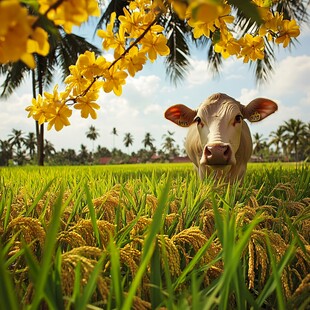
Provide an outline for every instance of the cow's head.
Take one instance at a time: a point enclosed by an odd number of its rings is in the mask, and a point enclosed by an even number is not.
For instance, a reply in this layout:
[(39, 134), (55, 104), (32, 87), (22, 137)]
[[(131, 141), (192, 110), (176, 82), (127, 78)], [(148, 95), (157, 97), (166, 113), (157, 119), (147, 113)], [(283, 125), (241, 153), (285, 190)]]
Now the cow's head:
[(236, 159), (235, 154), (239, 148), (243, 122), (244, 119), (248, 119), (251, 122), (257, 122), (265, 118), (277, 110), (277, 104), (268, 99), (262, 98), (258, 98), (252, 101), (246, 106), (243, 105), (234, 99), (224, 94), (214, 94), (204, 101), (196, 111), (184, 105), (178, 104), (167, 109), (165, 113), (165, 117), (176, 124), (182, 127), (188, 127), (194, 123), (198, 130), (203, 151), (201, 157), (200, 164), (205, 164), (210, 166), (214, 169), (218, 168), (222, 169), (228, 165), (236, 165)]

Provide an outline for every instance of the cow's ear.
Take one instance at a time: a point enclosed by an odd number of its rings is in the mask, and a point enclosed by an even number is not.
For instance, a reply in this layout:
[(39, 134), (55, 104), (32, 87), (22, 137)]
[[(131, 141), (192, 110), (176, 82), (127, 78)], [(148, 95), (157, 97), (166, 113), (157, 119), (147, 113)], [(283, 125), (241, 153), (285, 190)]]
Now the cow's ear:
[(191, 125), (194, 121), (197, 112), (196, 111), (191, 109), (186, 106), (181, 104), (177, 104), (177, 105), (172, 106), (167, 109), (164, 115), (166, 119), (167, 119), (182, 127), (187, 127)]
[(252, 101), (246, 106), (242, 108), (243, 117), (247, 119), (251, 122), (256, 122), (260, 121), (276, 111), (278, 108), (277, 104), (271, 100), (264, 98), (257, 98)]

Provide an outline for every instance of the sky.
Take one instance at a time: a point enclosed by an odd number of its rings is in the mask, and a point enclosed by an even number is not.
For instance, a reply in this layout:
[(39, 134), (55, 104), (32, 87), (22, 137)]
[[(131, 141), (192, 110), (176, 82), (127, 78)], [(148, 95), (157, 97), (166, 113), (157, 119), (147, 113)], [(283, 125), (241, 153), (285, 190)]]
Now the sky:
[[(153, 63), (148, 62), (144, 69), (133, 78), (128, 78), (124, 87), (122, 96), (118, 97), (112, 93), (101, 93), (98, 103), (101, 107), (96, 120), (81, 118), (78, 110), (74, 110), (70, 119), (71, 125), (57, 132), (53, 129), (45, 132), (45, 138), (52, 143), (57, 151), (70, 148), (79, 151), (82, 143), (92, 152), (93, 142), (86, 138), (86, 133), (91, 125), (95, 126), (100, 135), (94, 143), (95, 148), (99, 145), (111, 150), (114, 146), (121, 149), (125, 152), (134, 152), (144, 147), (142, 141), (148, 131), (155, 140), (154, 145), (160, 150), (164, 141), (163, 136), (169, 131), (174, 133), (173, 137), (182, 150), (187, 132), (187, 128), (181, 128), (164, 118), (164, 112), (169, 106), (179, 103), (184, 104), (192, 108), (197, 108), (204, 99), (217, 92), (225, 93), (245, 105), (257, 97), (269, 98), (278, 104), (278, 111), (261, 122), (249, 124), (252, 135), (256, 133), (262, 134), (264, 138), (268, 139), (269, 134), (291, 118), (298, 119), (310, 123), (310, 27), (304, 24), (297, 43), (289, 49), (277, 48), (275, 52), (277, 60), (274, 66), (274, 71), (267, 83), (257, 85), (253, 68), (234, 57), (224, 60), (220, 75), (215, 77), (208, 67), (206, 52), (202, 50), (192, 49), (191, 66), (185, 79), (176, 85), (172, 84), (165, 73), (164, 59), (160, 58)], [(34, 119), (27, 118), (26, 107), (31, 104), (32, 94), (31, 82), (28, 78), (7, 100), (0, 100), (0, 140), (7, 140), (13, 129), (22, 130), (25, 134), (35, 131)], [(82, 36), (92, 38), (93, 31), (89, 25), (76, 31)], [(123, 140), (126, 133), (131, 133), (134, 141), (132, 146), (125, 148)], [(114, 137), (111, 132), (115, 126), (118, 136)], [(4, 77), (0, 77), (1, 85)], [(59, 73), (55, 72), (56, 80)], [(65, 88), (60, 85), (60, 91)]]

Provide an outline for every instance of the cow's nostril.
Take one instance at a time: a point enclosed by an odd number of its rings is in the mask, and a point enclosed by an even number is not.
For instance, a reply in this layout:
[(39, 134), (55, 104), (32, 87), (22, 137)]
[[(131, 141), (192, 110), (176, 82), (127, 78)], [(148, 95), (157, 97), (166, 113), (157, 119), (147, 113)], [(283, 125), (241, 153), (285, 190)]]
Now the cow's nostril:
[(227, 156), (228, 156), (229, 152), (229, 147), (227, 146), (225, 146), (226, 150), (225, 148), (224, 155)]
[(212, 156), (212, 152), (210, 151), (212, 151), (212, 147), (206, 147), (205, 151), (205, 155), (208, 156)]

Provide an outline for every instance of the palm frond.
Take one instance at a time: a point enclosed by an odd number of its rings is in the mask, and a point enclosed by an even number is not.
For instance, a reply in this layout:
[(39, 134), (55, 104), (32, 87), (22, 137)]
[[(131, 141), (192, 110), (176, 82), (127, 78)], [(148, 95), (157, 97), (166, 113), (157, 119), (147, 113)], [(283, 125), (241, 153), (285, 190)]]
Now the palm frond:
[[(109, 24), (111, 14), (114, 12), (116, 13), (116, 17), (121, 16), (119, 15), (124, 15), (124, 11), (122, 10), (128, 5), (128, 1), (111, 0), (107, 7), (105, 9), (97, 24), (95, 32), (96, 31), (104, 26), (103, 25)], [(118, 27), (118, 23), (116, 18), (116, 27)]]
[(26, 73), (29, 72), (29, 68), (21, 61), (16, 62), (8, 64), (4, 64), (0, 65), (0, 74), (6, 75), (5, 79), (2, 85), (1, 86), (2, 91), (1, 92), (0, 97), (5, 98), (9, 97), (14, 91), (17, 87), (19, 87), (26, 77)]
[(266, 38), (265, 41), (265, 48), (264, 57), (262, 60), (258, 60), (250, 63), (250, 66), (255, 66), (255, 76), (257, 84), (262, 84), (268, 81), (268, 80), (270, 76), (273, 72), (274, 71), (273, 66), (275, 60), (274, 51), (270, 43)]
[(211, 40), (208, 40), (208, 59), (209, 63), (208, 65), (214, 75), (218, 75), (220, 72), (220, 71), (222, 64), (222, 58), (221, 54), (214, 51), (214, 47), (211, 43)]
[(188, 57), (190, 56), (190, 50), (188, 44), (187, 45), (186, 33), (188, 30), (185, 23), (178, 18), (174, 13), (167, 23), (166, 30), (168, 34), (168, 39), (167, 44), (170, 49), (170, 53), (167, 57), (165, 62), (166, 66), (166, 72), (172, 82), (175, 84), (183, 79), (190, 65)]
[(276, 10), (283, 13), (285, 19), (295, 19), (300, 22), (305, 22), (309, 21), (309, 13), (307, 10), (308, 6), (309, 8), (310, 1), (306, 0), (286, 0), (288, 1), (283, 1), (275, 2), (275, 10)]

